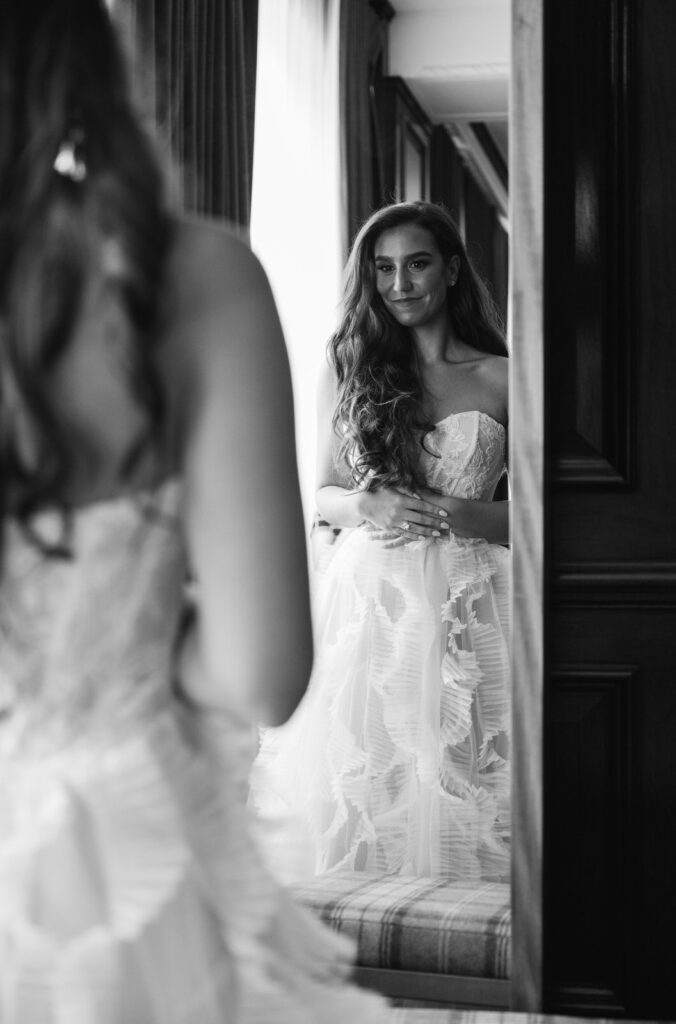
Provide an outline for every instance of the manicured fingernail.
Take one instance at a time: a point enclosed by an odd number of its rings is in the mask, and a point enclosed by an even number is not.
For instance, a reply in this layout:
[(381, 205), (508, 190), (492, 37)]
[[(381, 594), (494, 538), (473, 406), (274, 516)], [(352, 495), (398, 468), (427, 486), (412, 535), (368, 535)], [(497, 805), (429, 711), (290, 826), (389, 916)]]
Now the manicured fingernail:
[(433, 533), (431, 534), (433, 537), (437, 537), (441, 536), (441, 535), (440, 531), (435, 531), (437, 530), (431, 532)]
[(447, 517), (448, 513), (444, 510), (440, 510), (439, 515), (443, 517)]
[(441, 523), (441, 528), (445, 530), (449, 530), (450, 528), (449, 524), (445, 523)]

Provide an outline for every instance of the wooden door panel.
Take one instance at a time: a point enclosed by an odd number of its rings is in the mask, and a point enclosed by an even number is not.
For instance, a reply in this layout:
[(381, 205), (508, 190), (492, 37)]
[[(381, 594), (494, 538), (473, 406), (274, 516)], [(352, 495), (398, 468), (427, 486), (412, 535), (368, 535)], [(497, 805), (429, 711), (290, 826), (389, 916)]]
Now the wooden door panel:
[(557, 922), (552, 953), (556, 962), (556, 999), (561, 1007), (569, 1003), (615, 1012), (621, 1011), (627, 1002), (626, 965), (631, 960), (633, 928), (626, 929), (627, 913), (633, 919), (635, 889), (630, 875), (635, 862), (626, 849), (624, 827), (632, 798), (628, 754), (633, 746), (631, 710), (635, 695), (636, 669), (630, 665), (588, 664), (558, 664), (552, 675), (553, 685), (549, 708), (550, 764), (548, 815), (551, 819), (550, 836), (559, 861), (568, 867), (559, 873), (557, 886), (553, 889), (549, 912)]
[(546, 862), (551, 868), (546, 904), (548, 947), (549, 1001), (560, 1009), (617, 1013), (666, 1015), (672, 1002), (673, 914), (676, 903), (676, 873), (674, 869), (674, 832), (676, 797), (673, 738), (676, 727), (676, 607), (665, 598), (661, 605), (639, 606), (637, 598), (605, 607), (590, 603), (582, 582), (576, 596), (570, 587), (551, 618), (550, 674), (547, 705)]
[(545, 952), (546, 1010), (672, 1017), (676, 1014), (676, 993), (672, 982), (676, 844), (676, 542), (676, 200), (672, 169), (676, 166), (676, 5), (668, 0), (575, 0), (547, 4), (546, 275), (548, 434), (548, 570), (545, 747)]
[(673, 909), (676, 904), (676, 876), (674, 872), (674, 815), (676, 784), (672, 736), (676, 723), (676, 690), (673, 667), (676, 663), (676, 609), (672, 607), (602, 607), (585, 604), (587, 596), (581, 588), (578, 608), (571, 590), (564, 599), (571, 605), (559, 607), (553, 619), (548, 727), (550, 742), (547, 794), (548, 836), (557, 880), (550, 890), (547, 918), (553, 919), (551, 955), (556, 977), (552, 979), (552, 996), (559, 1007), (596, 1008), (617, 1013), (622, 1009), (639, 1017), (648, 998), (664, 1014), (673, 996), (670, 977), (673, 954)]
[(551, 171), (547, 178), (549, 232), (557, 253), (549, 266), (548, 289), (556, 310), (549, 353), (554, 372), (550, 403), (552, 414), (552, 477), (557, 482), (579, 487), (625, 489), (632, 483), (633, 421), (626, 414), (632, 402), (633, 221), (629, 213), (634, 166), (629, 158), (633, 111), (629, 61), (630, 25), (625, 4), (608, 0), (576, 0), (567, 4), (548, 4), (547, 33), (549, 44), (546, 72), (550, 83), (547, 117), (547, 146)]

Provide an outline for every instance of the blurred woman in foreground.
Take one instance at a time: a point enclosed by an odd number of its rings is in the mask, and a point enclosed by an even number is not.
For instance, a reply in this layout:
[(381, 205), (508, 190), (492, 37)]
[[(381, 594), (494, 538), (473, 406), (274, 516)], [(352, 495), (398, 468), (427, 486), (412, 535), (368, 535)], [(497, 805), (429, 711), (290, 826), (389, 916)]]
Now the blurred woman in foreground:
[[(8, 0), (0, 9), (0, 466), (2, 489), (0, 609), (0, 1013), (3, 1024), (67, 1021), (71, 1024), (222, 1024), (230, 1022), (377, 1020), (385, 1010), (379, 1000), (342, 985), (351, 949), (291, 903), (269, 878), (249, 837), (241, 791), (240, 722), (282, 723), (305, 690), (312, 658), (303, 531), (294, 453), (292, 404), (285, 347), (266, 278), (251, 253), (225, 230), (181, 221), (168, 212), (160, 169), (131, 104), (117, 40), (102, 0)], [(187, 565), (199, 577), (199, 607), (192, 627), (181, 629)]]

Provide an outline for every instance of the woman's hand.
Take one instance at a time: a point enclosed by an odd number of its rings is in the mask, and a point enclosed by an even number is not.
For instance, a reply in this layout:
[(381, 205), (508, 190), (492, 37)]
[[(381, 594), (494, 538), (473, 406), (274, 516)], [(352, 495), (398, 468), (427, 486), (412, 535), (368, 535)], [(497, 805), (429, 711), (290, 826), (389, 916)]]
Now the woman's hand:
[(442, 506), (423, 497), (407, 494), (394, 488), (383, 488), (373, 491), (363, 492), (361, 496), (360, 511), (364, 518), (375, 527), (381, 538), (383, 534), (392, 539), (399, 537), (406, 541), (411, 541), (429, 537), (437, 538), (449, 534), (448, 511)]
[(476, 512), (477, 502), (469, 499), (437, 494), (431, 491), (422, 491), (421, 494), (428, 500), (447, 513), (450, 531), (460, 537), (475, 537), (479, 535), (474, 531), (473, 513)]
[(447, 512), (450, 530), (454, 535), (464, 538), (482, 538), (490, 543), (505, 544), (509, 543), (511, 501), (478, 500), (439, 495), (431, 491), (422, 490), (421, 497)]

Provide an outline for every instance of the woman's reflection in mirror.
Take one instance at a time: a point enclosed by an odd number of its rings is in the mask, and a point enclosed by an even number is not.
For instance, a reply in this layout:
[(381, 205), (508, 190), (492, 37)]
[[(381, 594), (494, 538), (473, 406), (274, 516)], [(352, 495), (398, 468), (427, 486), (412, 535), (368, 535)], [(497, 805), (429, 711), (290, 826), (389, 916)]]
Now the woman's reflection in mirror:
[(508, 393), (507, 349), (497, 308), (469, 259), (456, 225), (443, 207), (417, 201), (389, 206), (374, 213), (360, 229), (348, 260), (341, 321), (329, 342), (327, 365), (320, 385), (317, 506), (321, 519), (338, 533), (334, 543), (323, 544), (317, 558), (314, 600), (316, 665), (308, 692), (289, 724), (265, 732), (252, 779), (253, 802), (264, 819), (287, 823), (275, 833), (274, 853), (281, 871), (293, 875), (291, 848), (299, 849), (298, 830), (309, 845), (312, 873), (353, 871), (438, 876), (462, 881), (505, 880), (509, 873), (509, 753), (510, 689), (508, 645), (509, 549), (509, 502), (493, 500), (496, 486), (505, 471)]

